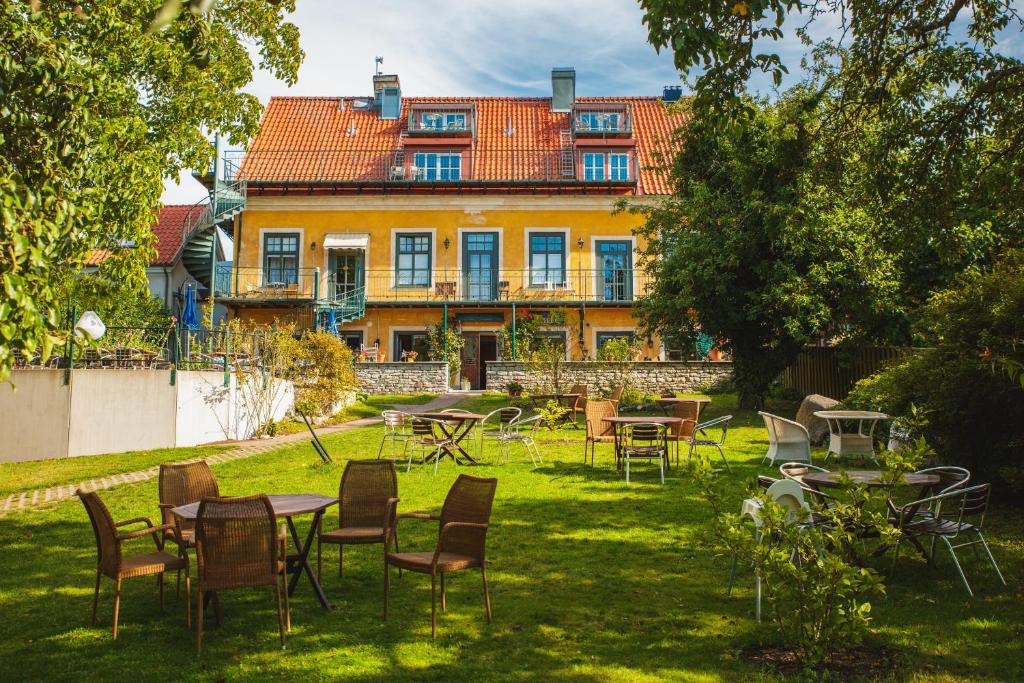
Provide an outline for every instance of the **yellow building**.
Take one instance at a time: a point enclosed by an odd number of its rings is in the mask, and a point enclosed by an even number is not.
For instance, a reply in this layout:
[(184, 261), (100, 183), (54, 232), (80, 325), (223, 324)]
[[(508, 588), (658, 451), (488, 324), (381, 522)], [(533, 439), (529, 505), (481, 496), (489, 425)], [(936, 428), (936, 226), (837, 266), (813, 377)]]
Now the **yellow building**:
[[(484, 383), (483, 364), (502, 355), (497, 332), (523, 315), (564, 309), (566, 324), (544, 332), (564, 339), (569, 358), (589, 358), (609, 338), (637, 334), (632, 305), (646, 283), (637, 261), (636, 216), (612, 213), (617, 200), (667, 193), (666, 175), (652, 169), (679, 122), (669, 115), (662, 98), (575, 98), (575, 73), (570, 69), (555, 69), (552, 98), (402, 98), (397, 76), (375, 75), (373, 97), (284, 97), (271, 99), (259, 133), (246, 152), (225, 154), (220, 194), (243, 195), (244, 202), (234, 219), (234, 261), (217, 265), (214, 296), (236, 316), (255, 321), (289, 320), (303, 327), (335, 327), (351, 347), (384, 361), (403, 361), (412, 350), (426, 360), (423, 336), (426, 326), (441, 323), (458, 330), (465, 339), (461, 371), (475, 389)], [(659, 341), (644, 337), (640, 345), (646, 358), (662, 357)]]

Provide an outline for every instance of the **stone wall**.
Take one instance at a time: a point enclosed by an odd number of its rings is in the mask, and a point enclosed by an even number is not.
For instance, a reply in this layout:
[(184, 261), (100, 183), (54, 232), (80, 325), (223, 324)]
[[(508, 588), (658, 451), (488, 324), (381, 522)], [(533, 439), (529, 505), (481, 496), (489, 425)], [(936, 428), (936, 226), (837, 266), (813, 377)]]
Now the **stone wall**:
[[(688, 361), (612, 362), (588, 361), (583, 362), (566, 362), (560, 366), (560, 384), (563, 391), (573, 384), (586, 384), (591, 392), (606, 392), (628, 380), (629, 384), (647, 394), (658, 394), (665, 391), (698, 392), (720, 385), (732, 375), (732, 363), (727, 361)], [(500, 391), (513, 379), (522, 383), (527, 391), (549, 391), (553, 389), (550, 368), (540, 368), (523, 363), (511, 362), (488, 362), (486, 366), (488, 388)]]
[(448, 391), (448, 364), (443, 362), (418, 362), (410, 363), (403, 362), (399, 363), (356, 363), (354, 367), (360, 384), (361, 391), (371, 394), (444, 393)]

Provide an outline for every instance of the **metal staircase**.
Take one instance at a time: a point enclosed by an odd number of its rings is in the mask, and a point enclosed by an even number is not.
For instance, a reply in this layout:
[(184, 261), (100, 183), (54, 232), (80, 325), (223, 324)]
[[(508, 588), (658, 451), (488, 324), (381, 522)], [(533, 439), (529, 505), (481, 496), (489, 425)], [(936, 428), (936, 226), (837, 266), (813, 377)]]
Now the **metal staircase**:
[(335, 316), (335, 322), (339, 325), (354, 321), (364, 317), (365, 313), (366, 292), (365, 287), (359, 287), (347, 291), (339, 295), (330, 294), (316, 302), (315, 318), (318, 328), (327, 327), (330, 313), (333, 309)]
[(201, 201), (194, 205), (187, 215), (182, 228), (182, 262), (189, 274), (205, 287), (212, 287), (211, 272), (214, 259), (220, 259), (216, 231), (229, 222), (245, 208), (245, 182), (241, 180), (228, 181), (223, 180), (217, 182), (209, 200)]

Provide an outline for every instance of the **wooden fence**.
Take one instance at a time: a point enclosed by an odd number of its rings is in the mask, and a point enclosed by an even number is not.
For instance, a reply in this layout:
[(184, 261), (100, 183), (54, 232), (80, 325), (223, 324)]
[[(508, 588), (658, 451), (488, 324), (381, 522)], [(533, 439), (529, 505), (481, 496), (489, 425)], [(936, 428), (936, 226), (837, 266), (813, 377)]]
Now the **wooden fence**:
[(803, 395), (818, 394), (841, 400), (847, 396), (856, 382), (879, 371), (885, 363), (908, 353), (912, 349), (899, 347), (871, 347), (855, 349), (842, 349), (831, 347), (809, 347), (802, 351), (795, 363), (784, 371), (782, 378), (784, 386), (794, 388)]

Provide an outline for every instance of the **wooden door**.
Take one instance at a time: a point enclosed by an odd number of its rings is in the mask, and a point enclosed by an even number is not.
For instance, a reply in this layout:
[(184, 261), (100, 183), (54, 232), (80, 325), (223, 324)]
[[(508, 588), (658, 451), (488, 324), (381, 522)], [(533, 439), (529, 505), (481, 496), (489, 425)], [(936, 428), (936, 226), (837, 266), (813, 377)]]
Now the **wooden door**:
[(462, 376), (470, 381), (472, 389), (480, 389), (480, 374), (481, 366), (479, 350), (479, 345), (480, 337), (479, 333), (463, 333), (464, 346), (461, 352)]

